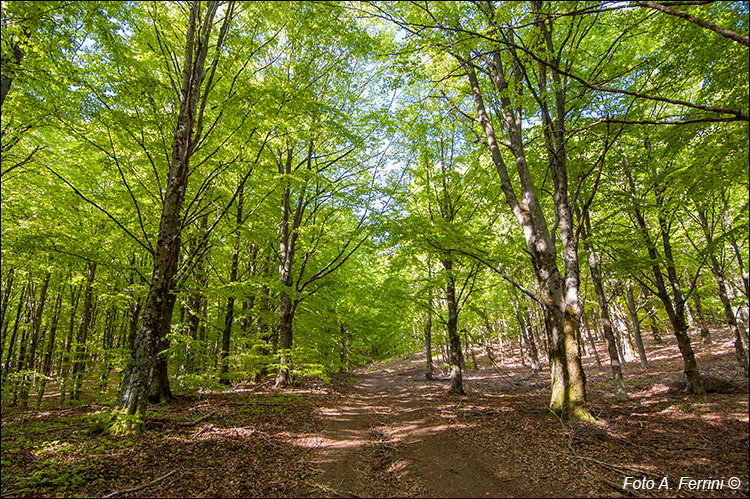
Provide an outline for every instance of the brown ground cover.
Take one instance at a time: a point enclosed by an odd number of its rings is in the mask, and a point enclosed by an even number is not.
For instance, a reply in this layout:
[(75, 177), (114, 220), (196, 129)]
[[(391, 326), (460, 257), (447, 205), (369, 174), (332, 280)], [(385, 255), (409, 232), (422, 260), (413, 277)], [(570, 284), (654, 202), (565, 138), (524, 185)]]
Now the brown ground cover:
[[(725, 331), (714, 331), (713, 346), (694, 343), (702, 373), (708, 378), (709, 394), (699, 397), (686, 395), (681, 362), (674, 339), (662, 345), (646, 343), (652, 366), (645, 372), (634, 361), (625, 367), (626, 385), (632, 398), (626, 402), (615, 401), (608, 368), (599, 370), (591, 357), (585, 357), (590, 407), (599, 420), (594, 424), (562, 422), (546, 412), (549, 379), (545, 371), (537, 375), (516, 362), (497, 367), (480, 357), (480, 369), (466, 372), (467, 396), (448, 396), (448, 380), (425, 382), (420, 357), (372, 365), (354, 375), (336, 377), (331, 385), (308, 379), (292, 390), (276, 391), (266, 384), (246, 386), (232, 391), (203, 393), (198, 397), (180, 397), (150, 414), (145, 435), (134, 437), (107, 437), (87, 434), (96, 406), (23, 412), (2, 410), (2, 497), (103, 497), (116, 492), (118, 497), (552, 497), (746, 497), (748, 493), (748, 382), (737, 371), (732, 342)], [(653, 480), (653, 489), (622, 488), (627, 476)], [(688, 488), (685, 479), (714, 479), (713, 490)], [(739, 488), (731, 489), (730, 477), (740, 478)], [(669, 488), (660, 488), (666, 476)]]

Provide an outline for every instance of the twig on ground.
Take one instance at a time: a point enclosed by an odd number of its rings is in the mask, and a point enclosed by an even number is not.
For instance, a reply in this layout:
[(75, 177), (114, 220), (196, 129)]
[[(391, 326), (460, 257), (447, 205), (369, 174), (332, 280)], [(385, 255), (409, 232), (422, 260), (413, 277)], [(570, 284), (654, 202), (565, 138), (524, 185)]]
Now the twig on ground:
[(178, 422), (179, 427), (180, 426), (193, 426), (209, 418), (214, 415), (218, 411), (213, 411), (209, 413), (192, 421), (186, 422)]
[(239, 434), (239, 430), (249, 430), (251, 434), (257, 434), (267, 442), (273, 445), (277, 445), (272, 441), (270, 440), (267, 434), (254, 428), (253, 426), (246, 426), (248, 427), (243, 427), (235, 428), (235, 432), (236, 430)]
[(113, 492), (102, 497), (105, 499), (119, 495), (134, 492), (139, 491), (157, 483), (163, 480), (176, 473), (179, 470), (172, 470), (172, 471), (147, 483), (134, 488), (126, 489)]

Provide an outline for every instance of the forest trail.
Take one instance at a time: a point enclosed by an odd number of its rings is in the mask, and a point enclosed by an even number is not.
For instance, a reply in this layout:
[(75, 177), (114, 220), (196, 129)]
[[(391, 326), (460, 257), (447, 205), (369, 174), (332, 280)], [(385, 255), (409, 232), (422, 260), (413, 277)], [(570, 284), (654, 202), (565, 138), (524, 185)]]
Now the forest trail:
[[(423, 360), (400, 361), (380, 370), (361, 374), (355, 384), (337, 388), (341, 395), (340, 403), (317, 410), (322, 431), (316, 462), (323, 472), (315, 481), (323, 495), (364, 497), (383, 496), (462, 497), (538, 497), (552, 492), (547, 488), (538, 490), (528, 478), (519, 474), (516, 466), (509, 466), (517, 456), (508, 455), (505, 462), (492, 462), (466, 434), (474, 426), (464, 413), (482, 414), (483, 408), (474, 405), (470, 397), (446, 395), (448, 380), (425, 382)], [(513, 445), (519, 453), (523, 451), (518, 445)], [(516, 435), (507, 434), (509, 440)]]
[(548, 414), (549, 373), (536, 374), (514, 359), (497, 366), (478, 356), (479, 368), (464, 371), (466, 396), (447, 395), (449, 380), (424, 381), (422, 356), (373, 364), (353, 375), (334, 375), (331, 385), (318, 378), (303, 378), (291, 389), (273, 389), (271, 380), (181, 396), (149, 411), (145, 433), (138, 436), (96, 436), (87, 431), (103, 406), (93, 404), (61, 409), (52, 391), (41, 411), (2, 411), (2, 497), (101, 497), (113, 495), (136, 497), (623, 497), (622, 482), (627, 475), (660, 481), (667, 477), (672, 488), (646, 494), (655, 497), (695, 497), (695, 491), (676, 489), (681, 478), (738, 477), (739, 489), (701, 490), (705, 497), (748, 497), (748, 380), (738, 375), (730, 331), (715, 330), (713, 345), (695, 344), (702, 371), (715, 389), (701, 398), (686, 394), (677, 343), (647, 344), (653, 360), (649, 370), (641, 370), (634, 361), (624, 367), (631, 400), (616, 402), (608, 369), (598, 369), (590, 356), (584, 358), (590, 407), (598, 419), (595, 423), (562, 422)]

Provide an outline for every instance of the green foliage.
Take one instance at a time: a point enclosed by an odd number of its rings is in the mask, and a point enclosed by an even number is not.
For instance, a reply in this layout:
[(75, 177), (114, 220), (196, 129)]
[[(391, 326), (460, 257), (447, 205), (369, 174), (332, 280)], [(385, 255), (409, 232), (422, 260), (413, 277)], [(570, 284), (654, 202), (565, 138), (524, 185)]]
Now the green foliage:
[(185, 394), (196, 395), (203, 391), (210, 391), (214, 390), (219, 391), (226, 389), (226, 386), (222, 384), (212, 375), (201, 373), (182, 373), (175, 376), (174, 383), (175, 389)]

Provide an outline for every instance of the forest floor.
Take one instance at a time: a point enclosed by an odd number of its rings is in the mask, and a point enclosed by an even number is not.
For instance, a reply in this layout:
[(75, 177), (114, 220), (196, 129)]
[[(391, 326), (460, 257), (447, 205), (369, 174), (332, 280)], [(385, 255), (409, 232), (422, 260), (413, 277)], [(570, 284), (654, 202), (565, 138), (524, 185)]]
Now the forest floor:
[[(726, 331), (714, 331), (714, 345), (693, 345), (711, 393), (700, 397), (685, 394), (681, 359), (673, 339), (662, 345), (647, 343), (651, 367), (642, 371), (635, 361), (624, 367), (630, 401), (615, 401), (609, 368), (598, 369), (592, 357), (585, 357), (589, 405), (597, 418), (596, 424), (562, 422), (547, 412), (549, 381), (547, 371), (535, 375), (528, 367), (513, 363), (497, 366), (480, 357), (480, 369), (465, 372), (466, 396), (447, 395), (448, 379), (425, 382), (423, 358), (415, 357), (371, 365), (355, 374), (338, 376), (329, 384), (307, 379), (293, 389), (275, 390), (267, 384), (250, 385), (230, 391), (203, 393), (198, 397), (181, 397), (150, 412), (145, 434), (135, 437), (106, 437), (87, 433), (96, 406), (21, 412), (4, 408), (2, 418), (2, 497), (122, 497), (674, 497), (748, 497), (748, 382), (737, 371), (732, 342)], [(636, 490), (626, 478), (652, 480)], [(711, 491), (702, 483), (688, 481), (715, 479)]]

